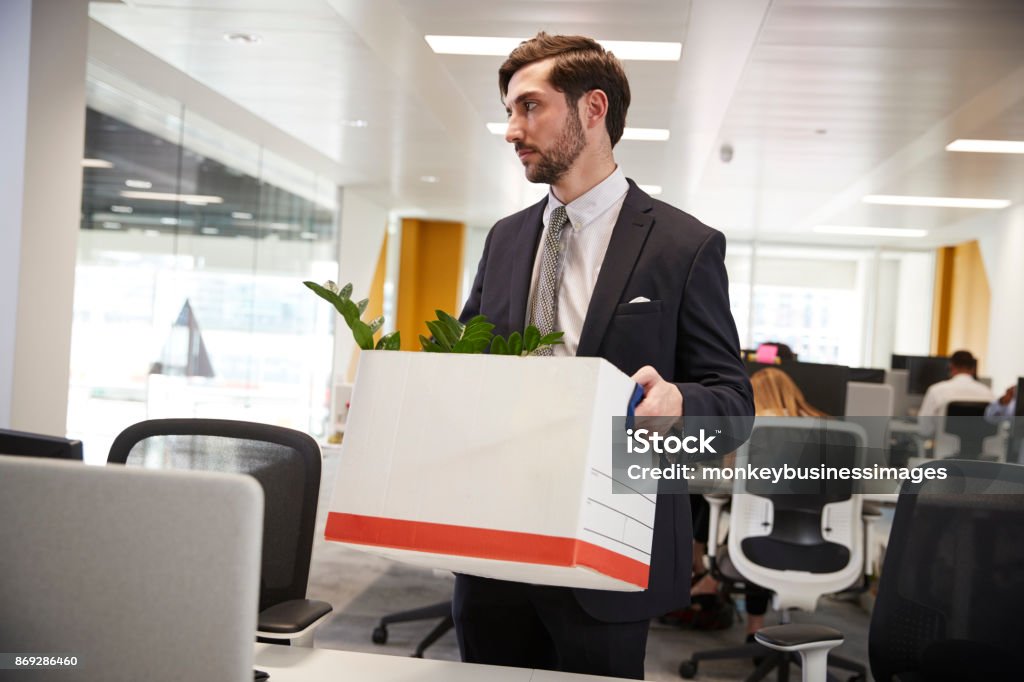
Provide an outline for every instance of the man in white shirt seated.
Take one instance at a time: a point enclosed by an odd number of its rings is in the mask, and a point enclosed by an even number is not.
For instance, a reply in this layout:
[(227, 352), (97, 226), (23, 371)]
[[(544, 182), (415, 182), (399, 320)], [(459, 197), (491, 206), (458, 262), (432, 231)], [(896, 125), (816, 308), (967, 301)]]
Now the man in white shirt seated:
[(937, 433), (944, 417), (949, 403), (960, 401), (990, 402), (994, 400), (994, 395), (988, 386), (976, 380), (977, 359), (968, 351), (959, 349), (950, 358), (950, 379), (936, 383), (929, 387), (925, 394), (918, 415), (918, 431), (924, 437), (938, 436), (935, 446), (935, 457), (941, 457), (951, 453), (950, 446), (955, 453), (956, 443), (945, 443), (941, 433)]

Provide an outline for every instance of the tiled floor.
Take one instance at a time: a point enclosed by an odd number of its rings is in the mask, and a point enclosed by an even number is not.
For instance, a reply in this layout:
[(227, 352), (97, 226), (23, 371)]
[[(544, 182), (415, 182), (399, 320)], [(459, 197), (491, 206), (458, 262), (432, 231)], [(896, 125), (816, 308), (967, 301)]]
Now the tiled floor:
[[(325, 542), (320, 538), (314, 548), (309, 590), (309, 597), (333, 603), (335, 611), (331, 619), (317, 630), (316, 647), (408, 656), (436, 623), (431, 621), (390, 626), (387, 645), (376, 645), (371, 640), (371, 634), (379, 618), (386, 613), (428, 605), (450, 598), (452, 583), (450, 576), (391, 562)], [(738, 644), (743, 638), (743, 623), (738, 621), (731, 629), (714, 632), (685, 631), (653, 624), (647, 648), (646, 680), (679, 681), (678, 665), (694, 651)], [(811, 621), (836, 627), (846, 633), (846, 642), (836, 652), (861, 662), (867, 661), (867, 633), (869, 617), (857, 604), (823, 598), (815, 614), (796, 614), (794, 621)], [(702, 682), (742, 680), (754, 670), (751, 660), (714, 661), (702, 663), (697, 679)], [(449, 633), (426, 652), (429, 658), (459, 660), (454, 634)], [(334, 473), (333, 458), (327, 453), (324, 475), (325, 483), (317, 537), (322, 538), (323, 518)], [(793, 670), (791, 679), (799, 679), (799, 670)]]

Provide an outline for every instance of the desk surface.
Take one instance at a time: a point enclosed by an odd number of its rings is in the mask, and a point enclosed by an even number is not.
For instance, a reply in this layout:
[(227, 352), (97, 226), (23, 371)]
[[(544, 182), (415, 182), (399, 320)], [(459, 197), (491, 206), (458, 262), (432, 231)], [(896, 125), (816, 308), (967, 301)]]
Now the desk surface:
[(613, 682), (614, 678), (495, 666), (487, 666), (446, 661), (353, 652), (338, 650), (291, 647), (260, 643), (255, 645), (254, 667), (270, 674), (269, 682), (336, 682), (340, 680), (362, 680), (376, 682), (493, 682)]

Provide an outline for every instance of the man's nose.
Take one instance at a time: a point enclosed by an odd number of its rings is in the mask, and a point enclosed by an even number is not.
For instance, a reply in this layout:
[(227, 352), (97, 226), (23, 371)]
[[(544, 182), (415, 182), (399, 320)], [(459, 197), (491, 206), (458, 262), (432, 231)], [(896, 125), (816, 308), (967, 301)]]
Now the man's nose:
[(508, 125), (505, 134), (505, 140), (509, 143), (514, 143), (522, 140), (523, 138), (519, 118), (516, 114), (512, 114), (508, 120)]

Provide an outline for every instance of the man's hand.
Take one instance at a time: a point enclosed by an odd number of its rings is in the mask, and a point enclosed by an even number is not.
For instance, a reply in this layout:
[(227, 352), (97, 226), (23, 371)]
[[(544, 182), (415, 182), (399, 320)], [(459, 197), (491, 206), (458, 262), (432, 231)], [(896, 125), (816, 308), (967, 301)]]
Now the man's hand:
[(999, 404), (1006, 406), (1014, 399), (1016, 392), (1016, 385), (1009, 387), (1004, 394), (999, 400)]
[(644, 398), (636, 407), (634, 413), (637, 418), (637, 426), (666, 435), (679, 424), (679, 419), (683, 414), (683, 397), (677, 386), (663, 379), (652, 366), (644, 366), (632, 376), (632, 380), (644, 388)]

